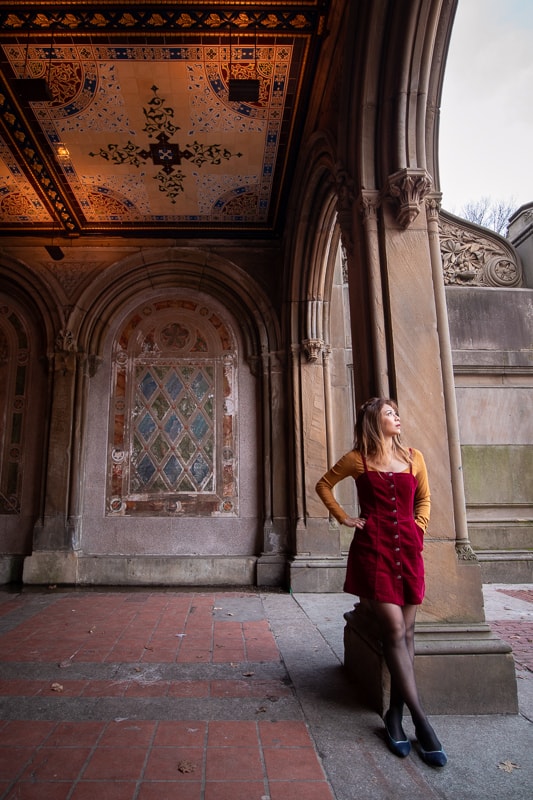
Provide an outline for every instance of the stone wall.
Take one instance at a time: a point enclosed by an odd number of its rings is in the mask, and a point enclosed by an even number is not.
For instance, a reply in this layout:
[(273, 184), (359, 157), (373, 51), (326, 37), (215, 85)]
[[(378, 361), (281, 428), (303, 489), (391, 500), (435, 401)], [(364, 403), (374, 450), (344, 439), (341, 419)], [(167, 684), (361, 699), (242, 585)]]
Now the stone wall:
[(531, 490), (531, 476), (533, 472), (533, 417), (531, 413), (533, 378), (533, 290), (525, 288), (504, 288), (448, 286), (446, 290), (454, 367), (470, 540), (480, 560), (484, 580), (490, 582), (531, 582), (533, 578), (533, 494)]

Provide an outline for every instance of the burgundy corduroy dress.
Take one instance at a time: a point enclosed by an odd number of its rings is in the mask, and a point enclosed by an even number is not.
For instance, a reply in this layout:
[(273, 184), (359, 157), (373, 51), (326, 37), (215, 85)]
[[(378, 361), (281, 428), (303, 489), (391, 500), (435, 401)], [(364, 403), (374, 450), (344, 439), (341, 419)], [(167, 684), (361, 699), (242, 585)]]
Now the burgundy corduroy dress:
[(424, 596), (423, 531), (414, 520), (414, 500), (418, 482), (412, 471), (412, 464), (406, 472), (380, 472), (368, 469), (364, 458), (364, 472), (355, 479), (360, 507), (360, 515), (367, 520), (363, 529), (356, 529), (349, 551), (344, 591), (357, 596), (400, 605), (421, 603)]

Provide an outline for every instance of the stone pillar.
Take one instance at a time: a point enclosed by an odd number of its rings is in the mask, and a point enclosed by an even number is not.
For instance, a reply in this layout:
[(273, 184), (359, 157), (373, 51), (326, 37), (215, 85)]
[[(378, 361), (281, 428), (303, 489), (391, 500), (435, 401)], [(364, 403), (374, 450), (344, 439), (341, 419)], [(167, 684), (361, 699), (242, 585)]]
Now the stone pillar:
[(285, 392), (286, 371), (279, 353), (265, 353), (262, 359), (262, 392), (263, 456), (264, 506), (263, 541), (263, 550), (257, 561), (257, 585), (262, 586), (280, 586), (286, 582), (287, 538), (288, 523), (287, 492), (286, 436), (282, 421), (284, 420), (283, 403)]
[[(457, 418), (450, 366), (451, 357), (441, 269), (434, 209), (430, 204), (429, 223), (424, 200), (431, 186), (426, 172), (403, 170), (389, 179), (389, 197), (383, 204), (382, 272), (387, 289), (390, 314), (389, 350), (393, 367), (392, 391), (398, 400), (402, 421), (403, 441), (423, 452), (428, 468), (432, 501), (431, 520), (425, 539), (426, 597), (417, 618), (415, 667), (424, 704), (430, 713), (517, 713), (517, 700), (514, 664), (510, 648), (492, 634), (484, 618), (480, 567), (468, 546), (461, 472), (455, 437)], [(363, 603), (346, 616), (345, 641), (345, 663), (358, 686), (380, 714), (387, 705), (388, 675), (382, 659), (377, 633)]]
[(301, 484), (296, 493), (303, 501), (296, 528), (295, 555), (290, 564), (290, 587), (295, 592), (320, 592), (341, 591), (344, 578), (345, 562), (340, 549), (340, 531), (337, 525), (313, 513), (313, 507), (321, 503), (316, 495), (315, 484), (321, 473), (315, 466), (322, 463), (330, 435), (331, 417), (328, 364), (329, 349), (321, 339), (306, 339), (295, 352), (300, 386), (300, 441), (302, 463), (306, 465), (306, 470), (300, 470)]
[(80, 358), (72, 334), (68, 331), (61, 331), (56, 342), (56, 349), (49, 361), (53, 376), (45, 485), (44, 514), (34, 528), (33, 554), (25, 559), (22, 580), (26, 583), (76, 583), (77, 559), (75, 554), (78, 544), (78, 531), (70, 519), (71, 493), (73, 470), (79, 469), (79, 462), (73, 463), (73, 454), (79, 452), (74, 429)]

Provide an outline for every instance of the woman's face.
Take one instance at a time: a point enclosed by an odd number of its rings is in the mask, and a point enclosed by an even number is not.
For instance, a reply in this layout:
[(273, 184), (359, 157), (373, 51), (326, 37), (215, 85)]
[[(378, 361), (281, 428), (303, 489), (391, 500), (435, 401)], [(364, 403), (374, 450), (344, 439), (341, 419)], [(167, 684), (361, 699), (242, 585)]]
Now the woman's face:
[(401, 430), (400, 419), (396, 411), (389, 405), (385, 404), (382, 408), (380, 414), (380, 421), (383, 434), (387, 437), (391, 437), (399, 434)]

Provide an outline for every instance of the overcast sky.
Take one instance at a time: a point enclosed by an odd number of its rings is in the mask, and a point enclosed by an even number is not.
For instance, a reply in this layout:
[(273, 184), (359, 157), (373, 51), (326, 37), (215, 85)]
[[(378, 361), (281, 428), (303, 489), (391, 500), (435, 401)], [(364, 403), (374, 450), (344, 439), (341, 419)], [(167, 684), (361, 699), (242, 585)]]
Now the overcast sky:
[(485, 197), (507, 202), (513, 200), (515, 208), (533, 201), (533, 0), (459, 0), (447, 61), (441, 107), (439, 146), (442, 204), (445, 209), (458, 213), (464, 204)]

